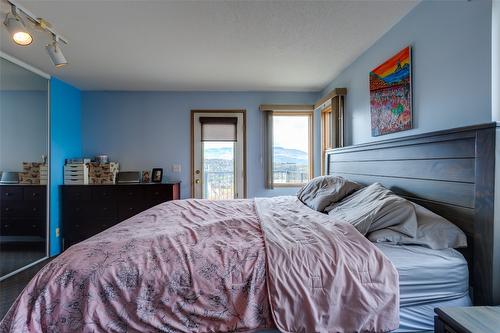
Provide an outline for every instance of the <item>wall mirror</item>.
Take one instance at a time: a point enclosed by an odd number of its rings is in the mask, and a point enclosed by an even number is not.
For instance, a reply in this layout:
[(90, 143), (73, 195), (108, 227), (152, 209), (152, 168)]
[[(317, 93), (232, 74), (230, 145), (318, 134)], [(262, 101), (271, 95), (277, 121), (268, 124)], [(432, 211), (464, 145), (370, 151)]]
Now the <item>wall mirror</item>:
[(49, 79), (10, 57), (0, 54), (0, 281), (47, 257), (48, 253), (48, 216), (49, 134)]

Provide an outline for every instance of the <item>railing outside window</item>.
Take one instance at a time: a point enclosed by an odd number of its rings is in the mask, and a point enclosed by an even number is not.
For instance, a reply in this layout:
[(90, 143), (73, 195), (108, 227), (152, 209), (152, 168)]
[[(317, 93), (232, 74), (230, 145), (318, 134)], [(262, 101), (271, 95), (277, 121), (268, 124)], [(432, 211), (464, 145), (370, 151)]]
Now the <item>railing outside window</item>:
[(234, 199), (234, 172), (228, 171), (204, 171), (204, 191), (206, 199), (215, 200)]

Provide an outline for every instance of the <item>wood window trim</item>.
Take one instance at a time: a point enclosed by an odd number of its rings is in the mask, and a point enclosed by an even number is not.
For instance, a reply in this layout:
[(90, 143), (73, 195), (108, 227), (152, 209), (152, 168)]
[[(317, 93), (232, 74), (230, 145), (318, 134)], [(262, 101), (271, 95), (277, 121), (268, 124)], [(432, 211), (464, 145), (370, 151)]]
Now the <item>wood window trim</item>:
[[(312, 179), (314, 176), (314, 110), (310, 110), (302, 111), (272, 111), (272, 116), (308, 116), (309, 148), (308, 154), (309, 166), (309, 179)], [(272, 182), (273, 188), (295, 188), (304, 186), (308, 182), (302, 183), (275, 183), (274, 180)], [(274, 153), (272, 151), (268, 153)]]
[(325, 175), (326, 170), (325, 165), (326, 159), (325, 161), (326, 153), (328, 150), (333, 148), (332, 143), (332, 129), (331, 127), (332, 121), (331, 117), (333, 117), (332, 106), (330, 105), (321, 110), (321, 123), (320, 127), (321, 135), (321, 175)]
[(345, 98), (347, 94), (347, 88), (336, 88), (316, 102), (315, 106), (315, 110), (320, 110), (321, 117), (320, 122), (321, 168), (321, 174), (325, 175), (327, 171), (326, 165), (326, 152), (331, 149), (345, 146), (344, 145), (344, 124), (345, 102)]

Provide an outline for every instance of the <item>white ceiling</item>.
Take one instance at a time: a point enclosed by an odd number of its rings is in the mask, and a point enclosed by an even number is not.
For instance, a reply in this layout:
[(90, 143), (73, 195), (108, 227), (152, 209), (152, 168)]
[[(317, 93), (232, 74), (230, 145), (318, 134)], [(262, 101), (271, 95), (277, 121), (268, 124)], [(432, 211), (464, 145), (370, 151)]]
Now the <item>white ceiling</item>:
[(34, 43), (26, 48), (14, 45), (3, 27), (0, 37), (1, 50), (85, 90), (177, 90), (232, 91), (318, 91), (325, 87), (332, 79), (395, 24), (417, 4), (418, 0), (358, 1), (142, 1), (118, 0), (96, 1), (72, 0), (20, 0), (21, 4), (35, 14), (51, 22), (56, 30), (69, 40), (69, 45), (63, 46), (64, 53), (70, 64), (62, 69), (54, 69), (44, 47), (48, 40), (43, 34), (36, 32)]

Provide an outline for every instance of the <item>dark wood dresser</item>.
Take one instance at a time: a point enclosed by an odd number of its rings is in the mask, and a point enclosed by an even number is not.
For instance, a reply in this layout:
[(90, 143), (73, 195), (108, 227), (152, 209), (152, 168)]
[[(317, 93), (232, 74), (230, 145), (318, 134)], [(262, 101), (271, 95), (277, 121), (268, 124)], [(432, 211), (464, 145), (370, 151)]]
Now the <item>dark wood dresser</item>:
[(0, 185), (0, 236), (36, 236), (44, 239), (46, 235), (47, 217), (46, 215), (47, 207), (46, 195), (47, 189), (46, 185)]
[(146, 184), (88, 185), (62, 185), (62, 221), (63, 249), (92, 236), (145, 210), (163, 202), (180, 199), (180, 182), (158, 184), (150, 183)]

